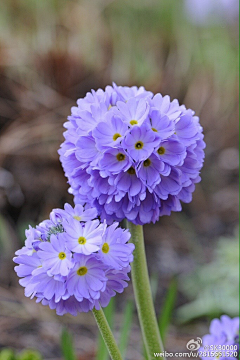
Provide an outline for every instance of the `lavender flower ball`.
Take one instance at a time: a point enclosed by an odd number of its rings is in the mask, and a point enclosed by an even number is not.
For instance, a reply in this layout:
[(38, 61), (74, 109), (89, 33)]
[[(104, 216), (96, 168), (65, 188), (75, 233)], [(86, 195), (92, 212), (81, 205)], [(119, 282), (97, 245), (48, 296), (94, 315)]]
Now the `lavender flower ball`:
[(206, 356), (200, 357), (204, 360), (216, 360), (214, 359), (222, 360), (226, 360), (230, 359), (233, 360), (237, 358), (236, 354), (239, 352), (239, 317), (231, 318), (227, 315), (223, 315), (220, 319), (215, 319), (211, 321), (210, 328), (210, 334), (203, 336), (202, 341), (202, 346), (199, 350), (200, 353), (204, 353)]
[(86, 312), (93, 309), (107, 306), (111, 298), (116, 295), (116, 292), (121, 293), (127, 285), (129, 278), (127, 274), (130, 270), (130, 263), (133, 259), (134, 244), (127, 244), (130, 237), (129, 231), (118, 228), (118, 223), (114, 223), (109, 227), (95, 219), (97, 215), (96, 209), (79, 205), (72, 208), (69, 204), (65, 204), (64, 210), (58, 209), (53, 210), (50, 215), (50, 220), (45, 220), (35, 228), (30, 227), (26, 232), (25, 246), (16, 252), (16, 257), (12, 260), (19, 265), (15, 267), (16, 274), (21, 278), (19, 282), (25, 289), (25, 295), (32, 298), (36, 297), (37, 301), (54, 309), (59, 316), (68, 313), (75, 315), (79, 312)]
[(186, 203), (191, 202), (195, 184), (201, 180), (199, 174), (203, 165), (205, 144), (203, 140), (202, 128), (199, 123), (199, 119), (192, 110), (186, 109), (184, 105), (180, 106), (177, 100), (170, 101), (169, 96), (155, 95), (141, 87), (123, 87), (113, 84), (113, 87), (107, 86), (105, 90), (100, 89), (87, 94), (85, 98), (77, 100), (77, 107), (72, 107), (72, 112), (64, 126), (68, 129), (64, 134), (65, 140), (59, 151), (61, 162), (70, 186), (69, 192), (73, 194), (75, 203), (80, 204), (88, 203), (96, 207), (100, 216), (110, 224), (115, 220), (120, 221), (126, 218), (133, 223), (142, 225), (146, 223), (155, 222), (163, 215), (170, 215), (172, 211), (181, 211), (181, 201)]

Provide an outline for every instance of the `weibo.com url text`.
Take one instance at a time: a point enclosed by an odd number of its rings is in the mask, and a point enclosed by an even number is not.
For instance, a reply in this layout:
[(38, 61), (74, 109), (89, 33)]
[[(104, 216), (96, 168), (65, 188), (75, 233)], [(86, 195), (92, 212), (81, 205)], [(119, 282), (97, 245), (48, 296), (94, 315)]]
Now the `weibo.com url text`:
[(154, 353), (154, 357), (158, 358), (159, 357), (166, 357), (164, 358), (171, 357), (169, 358), (173, 357), (178, 358), (176, 357), (183, 358), (187, 358), (210, 357), (208, 358), (217, 357), (215, 358), (224, 357), (233, 357), (237, 358), (238, 354), (238, 352), (236, 351), (217, 351), (219, 352), (214, 351), (210, 351), (190, 352), (181, 352), (171, 353), (164, 351), (165, 352), (158, 353)]

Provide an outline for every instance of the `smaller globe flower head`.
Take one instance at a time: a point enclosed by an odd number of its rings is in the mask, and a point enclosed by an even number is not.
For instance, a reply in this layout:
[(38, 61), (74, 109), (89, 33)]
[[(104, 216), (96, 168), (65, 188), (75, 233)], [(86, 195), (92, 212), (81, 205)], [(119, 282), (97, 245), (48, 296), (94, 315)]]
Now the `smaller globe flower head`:
[[(203, 336), (202, 341), (202, 346), (199, 350), (200, 353), (204, 353), (207, 355), (200, 358), (204, 360), (217, 360), (225, 360), (229, 359), (233, 360), (237, 358), (236, 354), (238, 353), (239, 349), (239, 317), (231, 318), (226, 315), (222, 315), (220, 319), (215, 319), (211, 321), (210, 328), (210, 334)], [(217, 346), (217, 350), (216, 350), (214, 346)], [(214, 351), (211, 349), (214, 348)]]
[(181, 202), (187, 202), (191, 201), (195, 185), (200, 179), (200, 172), (203, 166), (205, 145), (199, 119), (191, 109), (187, 109), (176, 100), (171, 101), (170, 97), (159, 94), (154, 95), (142, 87), (125, 87), (115, 85), (106, 87), (105, 91), (100, 89), (87, 94), (85, 98), (77, 101), (77, 107), (72, 108), (72, 114), (64, 125), (67, 130), (64, 134), (65, 140), (59, 151), (61, 161), (70, 187), (69, 192), (73, 194), (75, 204), (81, 204), (88, 203), (96, 207), (101, 218), (110, 224), (114, 221), (120, 221), (125, 218), (135, 224), (143, 224), (157, 221), (162, 215), (170, 215), (172, 211), (181, 211)]
[[(77, 205), (73, 208), (69, 204), (65, 204), (64, 209), (55, 209), (51, 212), (49, 220), (44, 220), (35, 229), (31, 227), (26, 231), (26, 239), (24, 247), (16, 252), (16, 256), (13, 260), (17, 265), (14, 269), (20, 278), (19, 282), (25, 289), (25, 295), (32, 298), (36, 296), (36, 301), (55, 309), (58, 315), (69, 313), (76, 316), (78, 312), (86, 312), (92, 310), (94, 306), (106, 306), (112, 297), (118, 292), (122, 292), (129, 279), (127, 274), (130, 270), (130, 263), (133, 259), (134, 245), (126, 243), (130, 237), (129, 231), (119, 228), (117, 223), (112, 224), (108, 229), (106, 223), (101, 223), (95, 217), (98, 211), (93, 207)], [(103, 249), (109, 246), (109, 256), (103, 256)]]

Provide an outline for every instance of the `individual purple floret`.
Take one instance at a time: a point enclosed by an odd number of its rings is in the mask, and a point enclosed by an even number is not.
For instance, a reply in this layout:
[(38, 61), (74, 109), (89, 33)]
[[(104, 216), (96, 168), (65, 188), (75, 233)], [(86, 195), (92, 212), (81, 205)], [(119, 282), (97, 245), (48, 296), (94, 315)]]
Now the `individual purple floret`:
[(65, 139), (59, 151), (61, 162), (70, 186), (69, 192), (73, 194), (75, 203), (81, 205), (87, 203), (96, 207), (101, 218), (110, 224), (115, 220), (120, 221), (125, 218), (135, 224), (143, 224), (157, 221), (161, 215), (170, 215), (172, 211), (181, 211), (181, 202), (190, 203), (195, 186), (200, 180), (200, 172), (203, 165), (205, 144), (203, 140), (202, 128), (199, 123), (199, 119), (192, 110), (187, 109), (176, 100), (171, 101), (169, 96), (155, 95), (141, 87), (122, 87), (113, 83), (113, 87), (107, 86), (105, 90), (100, 89), (87, 94), (85, 98), (77, 100), (77, 106), (72, 108), (72, 112), (64, 126), (68, 130), (64, 133)]
[(132, 253), (134, 249), (134, 244), (128, 244), (128, 247), (125, 246), (130, 238), (130, 233), (126, 229), (123, 233), (121, 228), (117, 229), (117, 223), (114, 223), (106, 229), (103, 238), (103, 243), (98, 253), (101, 260), (106, 264), (115, 269), (120, 270), (127, 267), (130, 264), (128, 263), (133, 261), (133, 257)]
[(203, 336), (202, 341), (202, 346), (199, 350), (199, 353), (205, 355), (201, 357), (204, 360), (216, 360), (214, 359), (223, 360), (233, 360), (238, 358), (239, 348), (239, 317), (231, 318), (226, 315), (222, 315), (220, 319), (215, 319), (211, 321), (210, 328), (210, 334)]
[(52, 234), (49, 241), (39, 243), (39, 251), (37, 252), (38, 256), (41, 260), (42, 266), (47, 272), (50, 275), (57, 275), (59, 274), (63, 276), (67, 276), (70, 270), (74, 264), (72, 260), (72, 252), (68, 249), (65, 238), (65, 233), (59, 233), (58, 236)]
[(124, 230), (118, 227), (118, 223), (114, 223), (109, 227), (95, 219), (97, 213), (95, 208), (78, 205), (73, 208), (69, 204), (65, 204), (64, 210), (60, 209), (53, 210), (50, 215), (50, 220), (45, 220), (35, 228), (30, 227), (26, 232), (25, 246), (16, 252), (14, 262), (18, 264), (15, 268), (17, 275), (21, 278), (19, 282), (25, 289), (25, 295), (32, 298), (36, 297), (37, 301), (55, 310), (59, 316), (68, 313), (75, 315), (79, 312), (86, 312), (101, 306), (107, 306), (112, 296), (122, 292), (127, 285), (128, 278), (127, 274), (130, 270), (130, 264), (133, 260), (134, 245), (127, 243), (130, 238), (129, 230)]

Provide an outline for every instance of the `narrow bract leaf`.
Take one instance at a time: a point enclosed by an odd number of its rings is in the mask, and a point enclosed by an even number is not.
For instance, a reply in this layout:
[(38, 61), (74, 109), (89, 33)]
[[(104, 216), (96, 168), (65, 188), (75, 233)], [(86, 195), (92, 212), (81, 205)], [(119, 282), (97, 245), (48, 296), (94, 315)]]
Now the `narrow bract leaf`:
[(120, 334), (119, 347), (121, 353), (123, 358), (125, 358), (129, 338), (130, 330), (131, 332), (132, 319), (133, 315), (134, 305), (133, 301), (128, 301), (126, 305), (124, 310), (122, 326)]
[(76, 360), (76, 357), (73, 345), (73, 342), (71, 334), (68, 332), (66, 328), (63, 328), (61, 336), (61, 348), (63, 356), (65, 360)]
[(171, 282), (163, 305), (161, 310), (161, 314), (158, 321), (159, 329), (163, 341), (163, 343), (165, 338), (167, 331), (168, 326), (171, 320), (173, 310), (176, 299), (177, 291), (177, 284), (176, 279), (173, 278)]

